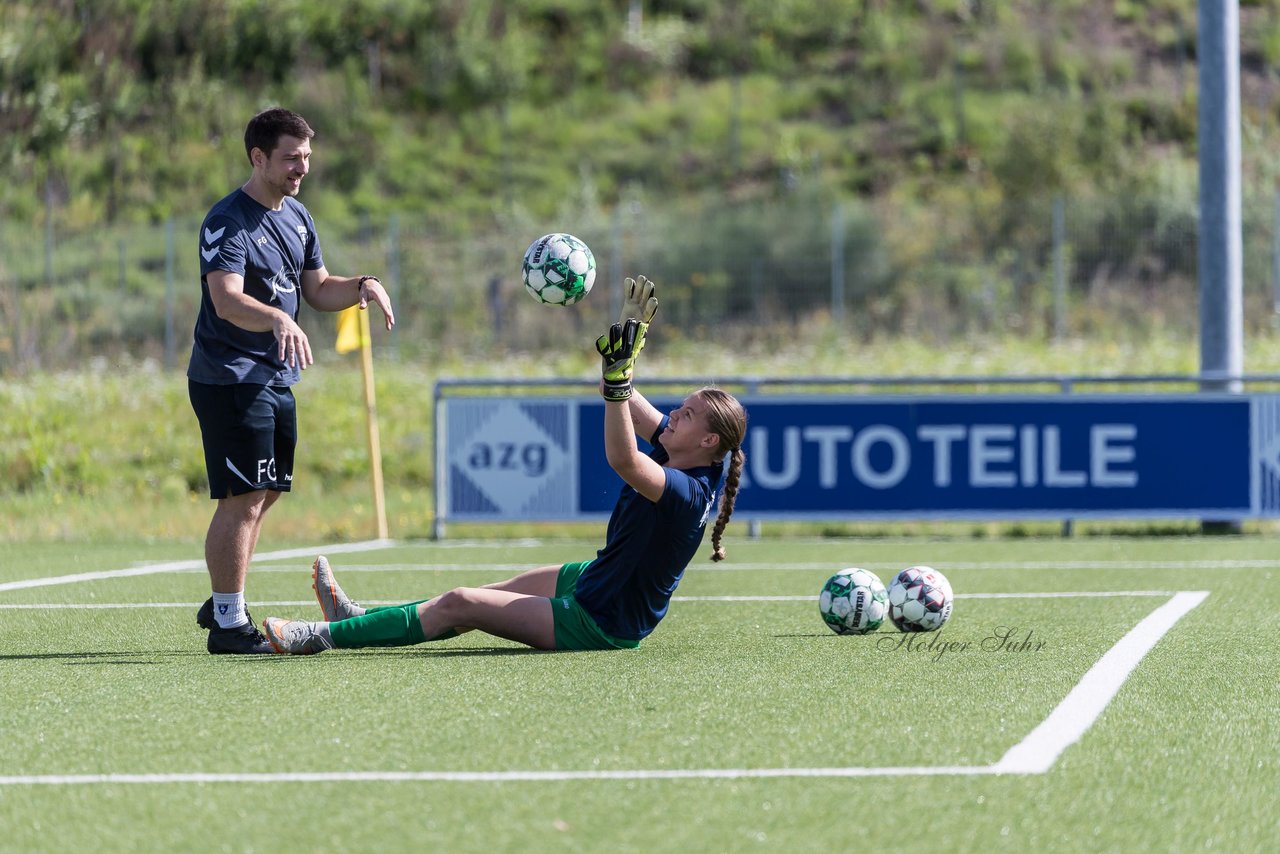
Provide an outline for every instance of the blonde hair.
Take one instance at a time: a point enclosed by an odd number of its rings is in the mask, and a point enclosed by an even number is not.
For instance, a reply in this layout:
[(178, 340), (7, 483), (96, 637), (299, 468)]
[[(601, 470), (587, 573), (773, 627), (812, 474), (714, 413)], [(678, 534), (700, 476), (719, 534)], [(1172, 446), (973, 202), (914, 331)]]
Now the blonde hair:
[(733, 512), (746, 455), (741, 448), (746, 436), (747, 416), (745, 408), (729, 393), (714, 387), (705, 387), (696, 392), (707, 407), (708, 429), (719, 436), (721, 448), (726, 450), (714, 461), (722, 463), (727, 455), (729, 463), (720, 498), (718, 513), (712, 532), (712, 560), (717, 562), (725, 559), (725, 552), (721, 544), (721, 538)]

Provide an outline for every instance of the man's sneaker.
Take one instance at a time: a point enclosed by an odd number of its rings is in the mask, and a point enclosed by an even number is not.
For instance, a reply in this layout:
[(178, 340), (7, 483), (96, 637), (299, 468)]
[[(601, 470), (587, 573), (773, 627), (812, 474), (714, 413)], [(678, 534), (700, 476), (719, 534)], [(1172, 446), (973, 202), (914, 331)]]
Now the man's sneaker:
[(263, 627), (270, 645), (276, 652), (284, 654), (305, 655), (315, 654), (333, 648), (332, 642), (319, 632), (317, 623), (302, 621), (291, 621), (280, 618), (268, 617), (263, 621)]
[[(200, 607), (197, 613), (197, 622), (200, 627), (206, 630), (212, 630), (219, 627), (214, 614), (214, 606), (212, 596)], [(255, 624), (247, 607), (245, 610), (245, 615), (251, 625)]]
[(207, 647), (210, 654), (270, 654), (275, 652), (273, 647), (252, 622), (233, 628), (221, 628), (215, 624), (209, 631)]
[(318, 556), (313, 565), (313, 588), (326, 621), (334, 622), (364, 615), (367, 610), (350, 600), (337, 583), (326, 557)]

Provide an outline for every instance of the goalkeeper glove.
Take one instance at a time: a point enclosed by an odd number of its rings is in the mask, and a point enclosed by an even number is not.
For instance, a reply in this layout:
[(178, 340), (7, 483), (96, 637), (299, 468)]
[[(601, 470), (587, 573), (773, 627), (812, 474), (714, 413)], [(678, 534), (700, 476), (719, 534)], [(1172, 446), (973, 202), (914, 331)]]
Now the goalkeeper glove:
[(624, 325), (629, 318), (635, 318), (646, 325), (652, 320), (658, 304), (655, 294), (655, 284), (642, 275), (637, 279), (625, 278), (623, 285), (623, 304), (618, 323)]
[(602, 358), (602, 395), (606, 401), (625, 401), (631, 397), (634, 362), (644, 346), (648, 323), (630, 317), (625, 323), (615, 323), (611, 325), (609, 332), (597, 338), (596, 347)]

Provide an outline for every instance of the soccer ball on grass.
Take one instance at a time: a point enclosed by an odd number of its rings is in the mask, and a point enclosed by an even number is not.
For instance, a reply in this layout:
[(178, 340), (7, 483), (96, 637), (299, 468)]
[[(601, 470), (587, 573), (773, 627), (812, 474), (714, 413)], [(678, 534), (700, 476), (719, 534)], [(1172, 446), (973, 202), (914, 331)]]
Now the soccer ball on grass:
[(568, 233), (550, 233), (534, 241), (524, 255), (522, 267), (523, 282), (529, 294), (541, 304), (567, 306), (577, 303), (591, 291), (596, 275), (596, 262), (591, 251), (583, 241)]
[(901, 571), (892, 579), (888, 587), (889, 618), (900, 631), (913, 632), (933, 631), (939, 629), (951, 616), (953, 604), (953, 593), (949, 582), (943, 574), (928, 566), (912, 566)]
[(839, 571), (829, 578), (822, 588), (819, 597), (819, 611), (826, 625), (838, 634), (864, 634), (874, 631), (880, 627), (887, 613), (888, 605), (886, 589), (878, 576), (867, 570), (859, 568), (847, 568)]

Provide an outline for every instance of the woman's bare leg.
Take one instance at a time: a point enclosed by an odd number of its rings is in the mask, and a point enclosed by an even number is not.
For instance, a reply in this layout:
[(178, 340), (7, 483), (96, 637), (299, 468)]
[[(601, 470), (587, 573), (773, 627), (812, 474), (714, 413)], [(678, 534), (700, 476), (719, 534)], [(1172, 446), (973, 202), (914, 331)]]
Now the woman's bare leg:
[(491, 589), (542, 597), (549, 598), (554, 597), (561, 565), (552, 565), (531, 569), (513, 577), (499, 582), (483, 585), (483, 589)]
[(417, 606), (418, 616), (426, 639), (435, 638), (451, 629), (460, 633), (466, 630), (475, 629), (539, 649), (555, 649), (554, 617), (550, 599), (543, 595), (518, 593), (491, 587), (478, 588), (456, 588)]

